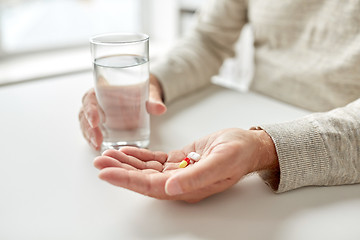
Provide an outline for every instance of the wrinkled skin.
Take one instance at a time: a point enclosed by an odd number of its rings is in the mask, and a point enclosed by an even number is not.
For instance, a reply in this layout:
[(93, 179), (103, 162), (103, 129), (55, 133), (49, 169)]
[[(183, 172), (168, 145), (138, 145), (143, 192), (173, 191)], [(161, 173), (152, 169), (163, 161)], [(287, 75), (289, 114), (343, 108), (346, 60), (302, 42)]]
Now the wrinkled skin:
[[(242, 177), (251, 172), (266, 169), (278, 167), (275, 156), (269, 155), (268, 147), (272, 147), (272, 142), (268, 135), (263, 131), (256, 131), (237, 129), (226, 129), (214, 133), (200, 139), (178, 151), (174, 151), (169, 154), (131, 147), (122, 148), (121, 150), (108, 150), (104, 152), (102, 156), (95, 158), (94, 165), (100, 170), (99, 177), (104, 180), (116, 186), (129, 189), (138, 193), (159, 199), (178, 200), (182, 200), (188, 202), (197, 202), (211, 195), (224, 191), (239, 181)], [(186, 156), (190, 152), (198, 152), (201, 156), (201, 160), (184, 168), (179, 168), (179, 164)]]

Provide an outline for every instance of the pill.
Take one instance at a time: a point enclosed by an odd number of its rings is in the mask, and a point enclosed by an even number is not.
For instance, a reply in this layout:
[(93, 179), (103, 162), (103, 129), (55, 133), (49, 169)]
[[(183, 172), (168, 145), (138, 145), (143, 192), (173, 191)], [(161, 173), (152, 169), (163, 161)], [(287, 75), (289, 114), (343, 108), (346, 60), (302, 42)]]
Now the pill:
[(181, 160), (183, 161), (179, 164), (179, 168), (185, 168), (188, 164), (185, 160)]
[(191, 159), (187, 157), (183, 160), (182, 161), (179, 165), (180, 168), (184, 168), (189, 164), (190, 164)]
[(187, 156), (189, 158), (195, 161), (201, 160), (200, 159), (200, 155), (198, 153), (194, 152), (190, 152)]

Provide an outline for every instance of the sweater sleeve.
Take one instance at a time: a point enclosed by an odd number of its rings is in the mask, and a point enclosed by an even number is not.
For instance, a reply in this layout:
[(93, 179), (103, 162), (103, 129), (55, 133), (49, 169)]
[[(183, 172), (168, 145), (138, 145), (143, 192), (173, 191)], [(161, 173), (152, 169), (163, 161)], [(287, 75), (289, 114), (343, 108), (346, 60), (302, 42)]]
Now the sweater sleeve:
[(178, 97), (195, 90), (201, 88), (210, 83), (211, 77), (217, 74), (225, 58), (235, 56), (234, 45), (239, 37), (241, 30), (247, 19), (245, 0), (208, 0), (201, 10), (198, 16), (197, 22), (192, 31), (174, 46), (167, 54), (155, 63), (151, 65), (151, 73), (157, 77), (161, 84), (164, 92), (164, 98), (166, 102), (170, 102)]
[(342, 108), (338, 108), (328, 112), (311, 114), (303, 118), (294, 121), (276, 124), (264, 125), (260, 127), (267, 132), (274, 141), (279, 160), (280, 172), (262, 171), (260, 175), (272, 188), (275, 192), (283, 192), (305, 186), (315, 185), (322, 186), (360, 183), (360, 99), (359, 99)]

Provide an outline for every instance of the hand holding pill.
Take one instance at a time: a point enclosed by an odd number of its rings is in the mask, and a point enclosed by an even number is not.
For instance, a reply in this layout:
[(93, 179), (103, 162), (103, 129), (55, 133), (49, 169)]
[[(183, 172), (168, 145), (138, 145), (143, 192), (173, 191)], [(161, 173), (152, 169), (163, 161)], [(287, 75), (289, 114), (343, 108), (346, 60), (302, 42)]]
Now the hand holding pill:
[[(236, 183), (244, 176), (249, 173), (260, 170), (269, 169), (279, 169), (275, 149), (271, 138), (263, 131), (253, 131), (232, 128), (219, 131), (204, 137), (196, 141), (180, 150), (173, 151), (168, 154), (164, 152), (153, 151), (131, 147), (126, 147), (119, 150), (109, 150), (104, 152), (102, 156), (95, 158), (94, 165), (100, 170), (99, 177), (102, 179), (116, 186), (128, 189), (157, 199), (180, 200), (188, 202), (197, 202), (212, 195), (223, 191), (229, 188)], [(180, 168), (179, 164), (186, 158), (195, 162), (191, 167)]]

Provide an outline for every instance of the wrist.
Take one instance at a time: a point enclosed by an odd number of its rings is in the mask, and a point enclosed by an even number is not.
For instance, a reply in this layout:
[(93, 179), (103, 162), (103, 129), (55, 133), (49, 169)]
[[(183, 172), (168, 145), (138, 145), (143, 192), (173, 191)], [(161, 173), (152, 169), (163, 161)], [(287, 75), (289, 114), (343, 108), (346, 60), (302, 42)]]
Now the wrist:
[(258, 130), (254, 132), (257, 136), (258, 143), (259, 155), (258, 161), (255, 167), (254, 171), (259, 171), (273, 169), (279, 169), (279, 163), (276, 151), (275, 145), (270, 135), (263, 130), (258, 128), (253, 128), (250, 130)]

